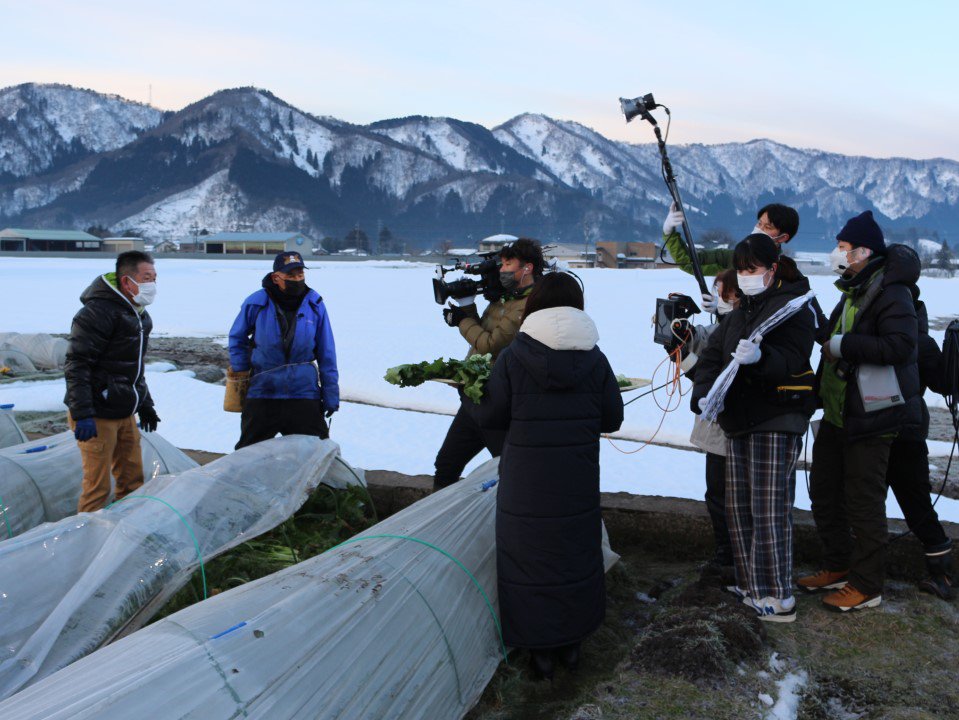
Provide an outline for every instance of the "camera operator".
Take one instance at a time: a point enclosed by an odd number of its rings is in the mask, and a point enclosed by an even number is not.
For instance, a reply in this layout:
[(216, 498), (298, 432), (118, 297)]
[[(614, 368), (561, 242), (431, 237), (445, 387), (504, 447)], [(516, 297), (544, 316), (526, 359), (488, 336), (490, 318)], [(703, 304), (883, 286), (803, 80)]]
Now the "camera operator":
[[(520, 327), (528, 296), (535, 281), (542, 276), (545, 266), (542, 250), (538, 242), (527, 238), (521, 238), (502, 249), (499, 279), (505, 292), (498, 301), (490, 303), (480, 317), (473, 296), (450, 301), (455, 304), (443, 310), (444, 321), (449, 325), (457, 328), (469, 345), (467, 358), (475, 354), (491, 354), (494, 362), (501, 351), (511, 343)], [(461, 404), (435, 460), (434, 491), (457, 481), (468, 462), (486, 447), (494, 457), (500, 455), (505, 436), (504, 432), (496, 430), (482, 431), (472, 415), (471, 401), (461, 395)]]

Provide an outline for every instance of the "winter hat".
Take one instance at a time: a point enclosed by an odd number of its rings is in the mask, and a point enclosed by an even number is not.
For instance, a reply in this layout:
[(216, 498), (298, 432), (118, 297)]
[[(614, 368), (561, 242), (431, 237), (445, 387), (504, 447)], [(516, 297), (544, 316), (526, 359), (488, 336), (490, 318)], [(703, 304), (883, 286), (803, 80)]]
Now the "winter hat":
[(867, 210), (859, 215), (850, 219), (836, 237), (837, 241), (847, 242), (856, 247), (863, 247), (868, 248), (876, 254), (886, 254), (886, 247), (882, 231), (874, 219), (871, 211)]

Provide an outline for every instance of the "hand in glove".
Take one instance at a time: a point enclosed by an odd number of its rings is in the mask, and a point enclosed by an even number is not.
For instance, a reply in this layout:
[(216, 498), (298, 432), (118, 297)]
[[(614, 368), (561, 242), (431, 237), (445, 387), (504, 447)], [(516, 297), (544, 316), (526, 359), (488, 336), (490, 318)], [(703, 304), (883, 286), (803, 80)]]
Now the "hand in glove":
[(98, 436), (95, 419), (91, 417), (78, 420), (76, 420), (74, 434), (77, 441), (84, 442)]
[(152, 432), (156, 430), (160, 419), (157, 415), (153, 407), (141, 407), (138, 412), (140, 422), (139, 423), (140, 429), (146, 432)]
[(711, 314), (717, 314), (718, 308), (718, 297), (709, 293), (702, 293), (702, 304), (704, 312)]
[(335, 412), (337, 412), (338, 408), (330, 408), (332, 409), (327, 409), (325, 413), (325, 417), (328, 419), (332, 417)]
[(684, 356), (688, 353), (688, 345), (692, 338), (692, 332), (689, 324), (686, 319), (677, 319), (672, 321), (672, 338), (665, 348), (668, 353), (674, 352), (678, 347), (682, 347)]
[(697, 415), (701, 414), (705, 410), (706, 399), (705, 397), (701, 398), (692, 397), (690, 401), (690, 407), (693, 413)]
[(684, 215), (682, 210), (678, 209), (675, 203), (672, 203), (668, 214), (663, 225), (663, 232), (664, 236), (668, 236), (682, 226), (684, 219)]
[(448, 307), (443, 309), (443, 317), (446, 324), (452, 327), (458, 327), (461, 321), (470, 316), (460, 307)]
[(758, 334), (753, 341), (745, 339), (741, 339), (732, 355), (733, 359), (737, 360), (740, 365), (748, 365), (757, 363), (761, 358), (761, 351), (760, 344), (762, 340), (762, 336)]

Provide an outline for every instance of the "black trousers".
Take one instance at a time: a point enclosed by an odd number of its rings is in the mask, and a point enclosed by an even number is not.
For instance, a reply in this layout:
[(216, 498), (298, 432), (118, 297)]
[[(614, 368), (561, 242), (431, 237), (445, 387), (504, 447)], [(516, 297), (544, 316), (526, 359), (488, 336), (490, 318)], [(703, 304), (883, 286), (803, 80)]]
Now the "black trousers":
[(241, 436), (234, 449), (239, 449), (267, 439), (271, 439), (278, 434), (285, 435), (295, 434), (312, 435), (325, 439), (329, 437), (329, 430), (323, 414), (323, 407), (320, 400), (295, 399), (249, 399), (245, 401), (241, 417)]
[(823, 420), (814, 443), (810, 483), (810, 496), (815, 523), (824, 548), (824, 569), (832, 571), (849, 570), (849, 581), (854, 588), (867, 595), (880, 594), (883, 588), (885, 551), (888, 535), (885, 502), (887, 491), (886, 476), (892, 438), (872, 437), (849, 441), (843, 430)]
[(726, 467), (726, 457), (706, 452), (706, 488), (705, 501), (714, 533), (715, 549), (714, 559), (718, 564), (728, 566), (733, 565), (733, 556), (728, 524), (726, 517), (726, 481), (725, 477)]
[(446, 487), (458, 481), (467, 464), (486, 447), (494, 458), (500, 456), (506, 435), (505, 431), (482, 430), (474, 418), (470, 407), (472, 401), (467, 399), (462, 401), (459, 409), (452, 422), (435, 461), (434, 489)]
[(928, 551), (940, 551), (949, 546), (950, 542), (932, 505), (927, 446), (925, 440), (897, 438), (892, 444), (890, 452), (887, 473), (887, 481), (895, 496), (909, 528)]

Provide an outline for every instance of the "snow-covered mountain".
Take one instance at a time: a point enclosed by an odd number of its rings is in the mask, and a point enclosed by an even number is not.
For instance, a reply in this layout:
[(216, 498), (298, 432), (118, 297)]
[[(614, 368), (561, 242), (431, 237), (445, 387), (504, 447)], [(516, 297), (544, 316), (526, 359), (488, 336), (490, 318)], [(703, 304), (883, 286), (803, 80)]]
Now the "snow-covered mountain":
[[(262, 89), (246, 88), (220, 91), (174, 114), (69, 86), (22, 85), (0, 91), (0, 225), (86, 226), (97, 223), (118, 229), (134, 227), (157, 236), (182, 236), (193, 223), (212, 230), (246, 227), (302, 230), (317, 237), (340, 236), (358, 223), (370, 233), (383, 223), (415, 245), (506, 231), (554, 240), (582, 242), (585, 231), (592, 239), (654, 239), (668, 201), (655, 144), (614, 142), (580, 124), (524, 113), (492, 130), (452, 118), (406, 117), (360, 126), (303, 112)], [(735, 236), (750, 228), (757, 207), (773, 200), (799, 208), (805, 238), (829, 238), (850, 215), (871, 208), (887, 229), (915, 227), (935, 233), (959, 228), (959, 162), (944, 160), (873, 159), (792, 148), (765, 139), (739, 144), (670, 146), (669, 152), (696, 230), (725, 229)]]

